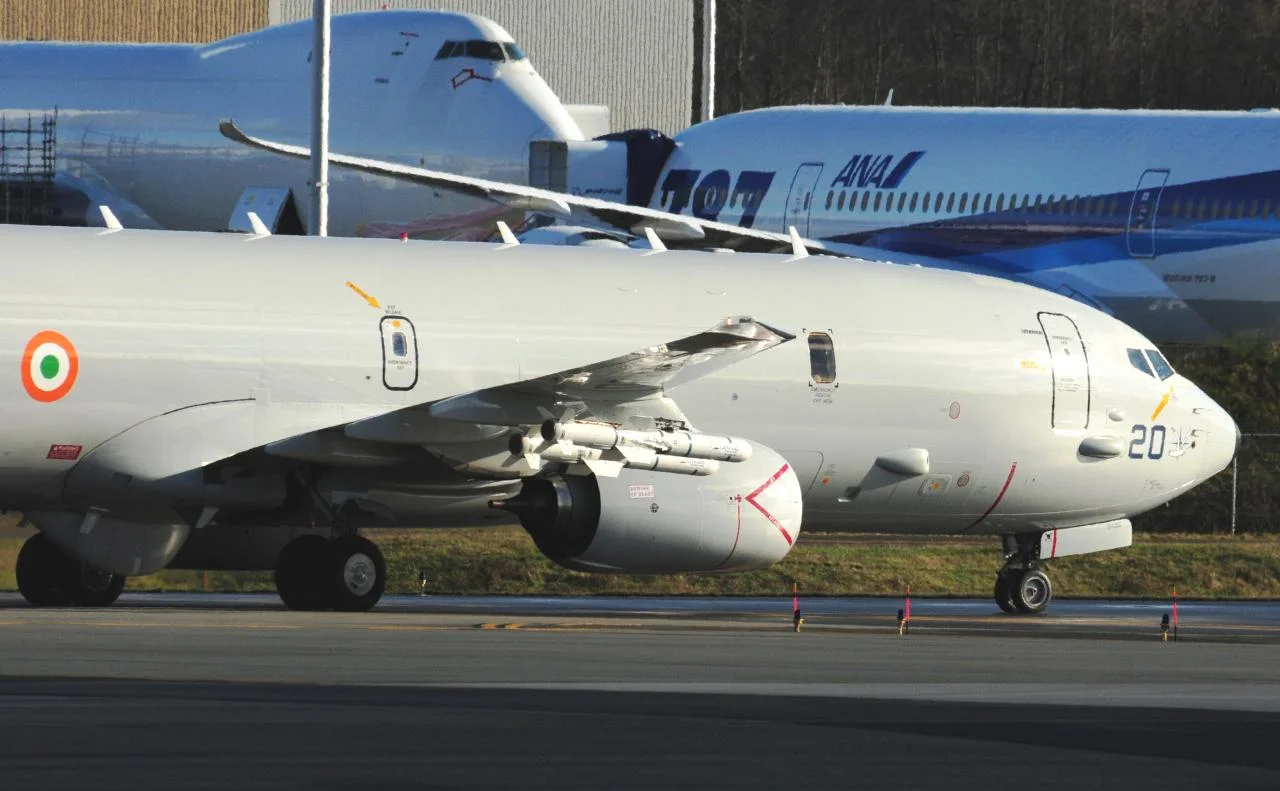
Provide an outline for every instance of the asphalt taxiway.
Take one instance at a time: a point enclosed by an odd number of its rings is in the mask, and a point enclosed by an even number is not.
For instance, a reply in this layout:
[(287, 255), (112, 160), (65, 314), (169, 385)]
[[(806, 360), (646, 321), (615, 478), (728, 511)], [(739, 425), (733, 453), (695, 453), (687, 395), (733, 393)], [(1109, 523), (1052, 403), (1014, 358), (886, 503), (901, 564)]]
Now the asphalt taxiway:
[(1280, 605), (1181, 605), (1183, 632), (1177, 645), (1159, 641), (1160, 604), (1055, 602), (1053, 614), (1035, 620), (999, 617), (988, 603), (913, 601), (913, 629), (898, 637), (895, 600), (801, 600), (808, 622), (799, 635), (790, 630), (790, 600), (527, 599), (392, 597), (374, 613), (287, 613), (270, 597), (218, 597), (128, 594), (111, 610), (39, 611), (0, 596), (0, 774), (13, 787), (67, 788), (210, 787), (387, 788), (472, 785), (590, 787), (726, 786), (1097, 787), (1280, 787), (1280, 638)]

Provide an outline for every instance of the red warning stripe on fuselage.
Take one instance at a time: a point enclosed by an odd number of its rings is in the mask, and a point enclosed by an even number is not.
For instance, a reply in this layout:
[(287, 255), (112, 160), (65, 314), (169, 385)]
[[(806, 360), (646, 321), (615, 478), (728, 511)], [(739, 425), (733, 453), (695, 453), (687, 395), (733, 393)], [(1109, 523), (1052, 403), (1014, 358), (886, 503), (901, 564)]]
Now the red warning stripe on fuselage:
[(968, 531), (982, 523), (1001, 503), (1009, 488), (1016, 472), (1017, 466), (1017, 461), (1012, 462), (1012, 463), (1004, 485), (991, 505), (976, 521), (965, 528), (962, 532)]

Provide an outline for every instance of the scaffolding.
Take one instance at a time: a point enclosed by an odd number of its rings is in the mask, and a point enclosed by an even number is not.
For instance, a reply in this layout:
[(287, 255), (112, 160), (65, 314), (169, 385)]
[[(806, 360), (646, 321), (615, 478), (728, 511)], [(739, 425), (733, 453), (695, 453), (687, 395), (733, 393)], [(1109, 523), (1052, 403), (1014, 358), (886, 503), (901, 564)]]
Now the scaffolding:
[(19, 117), (0, 115), (0, 224), (50, 224), (52, 220), (53, 177), (55, 172), (57, 110), (40, 114), (28, 114), (24, 120)]

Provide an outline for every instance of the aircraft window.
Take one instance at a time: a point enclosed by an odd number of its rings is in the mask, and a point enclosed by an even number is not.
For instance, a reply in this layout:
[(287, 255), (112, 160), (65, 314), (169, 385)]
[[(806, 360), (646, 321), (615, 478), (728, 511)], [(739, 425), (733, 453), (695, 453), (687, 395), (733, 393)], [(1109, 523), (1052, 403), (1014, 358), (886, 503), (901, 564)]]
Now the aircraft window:
[(983, 209), (984, 212), (990, 212), (991, 208), (992, 200), (992, 196), (989, 192), (985, 197)]
[[(878, 212), (881, 208), (882, 198), (882, 193), (877, 192), (875, 195), (874, 204), (874, 210)], [(866, 200), (866, 196), (864, 194), (864, 201)]]
[(977, 214), (979, 210), (979, 202), (981, 197), (981, 193), (974, 192), (972, 199), (971, 208), (971, 213)]
[(1076, 195), (1071, 199), (1070, 210), (1070, 215), (1077, 215), (1079, 211), (1080, 205), (1080, 196)]
[(1033, 205), (1033, 211), (1037, 213), (1041, 211), (1043, 207), (1043, 194), (1037, 194), (1035, 201)]
[(811, 370), (811, 377), (815, 383), (826, 384), (836, 382), (836, 364), (834, 346), (830, 335), (823, 332), (811, 332), (808, 336)]
[(395, 356), (403, 358), (408, 356), (407, 336), (402, 332), (396, 332), (392, 334), (392, 351)]
[(525, 54), (519, 46), (513, 42), (502, 42), (502, 47), (506, 54), (508, 59), (512, 61), (517, 61), (525, 59)]
[[(869, 200), (871, 196), (870, 191), (863, 193), (861, 208), (865, 212), (867, 209)], [(878, 210), (880, 205), (879, 193), (876, 194), (875, 209)]]
[(837, 210), (843, 210), (846, 198), (846, 191), (842, 190), (838, 196), (837, 207), (836, 205)]
[(1004, 201), (1004, 197), (1005, 197), (1003, 193), (999, 193), (997, 196), (996, 207), (997, 212), (1003, 211)]
[(1161, 380), (1166, 380), (1174, 374), (1174, 371), (1165, 358), (1156, 349), (1148, 349), (1146, 352), (1156, 373)]
[(913, 192), (911, 196), (909, 207), (909, 211), (914, 212), (916, 211), (919, 196), (919, 192)]
[(1210, 209), (1209, 219), (1214, 220), (1218, 219), (1221, 200), (1215, 197), (1212, 202)]
[(1118, 202), (1118, 196), (1112, 196), (1109, 202), (1108, 207), (1108, 214), (1111, 216), (1115, 216), (1117, 208)]
[(1024, 194), (1023, 198), (1022, 209), (1023, 213), (1029, 213), (1031, 210), (1031, 196), (1028, 194)]
[(946, 211), (949, 213), (952, 213), (955, 201), (955, 193), (953, 192), (949, 194), (946, 206)]
[(936, 194), (934, 208), (934, 212), (938, 213), (942, 212), (943, 208), (943, 193), (940, 192)]
[(1142, 350), (1132, 348), (1127, 349), (1128, 358), (1132, 366), (1144, 374), (1154, 378), (1155, 376)]
[(830, 210), (832, 208), (834, 197), (834, 191), (829, 191), (826, 197), (825, 208), (826, 210)]
[(959, 206), (957, 210), (961, 213), (965, 213), (967, 205), (968, 197), (968, 193), (961, 193)]
[(906, 203), (907, 196), (905, 192), (899, 193), (899, 196), (897, 209), (898, 213), (903, 211)]
[(467, 57), (493, 61), (502, 61), (505, 57), (502, 46), (498, 42), (479, 40), (473, 40), (465, 42), (465, 56)]
[(445, 59), (451, 57), (454, 46), (456, 42), (452, 41), (446, 41), (437, 53), (434, 59), (439, 60)]

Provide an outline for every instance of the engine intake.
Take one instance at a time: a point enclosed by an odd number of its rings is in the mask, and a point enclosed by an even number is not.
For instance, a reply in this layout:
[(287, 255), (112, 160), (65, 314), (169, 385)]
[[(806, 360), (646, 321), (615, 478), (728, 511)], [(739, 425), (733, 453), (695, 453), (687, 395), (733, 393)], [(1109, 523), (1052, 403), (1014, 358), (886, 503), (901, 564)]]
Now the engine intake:
[(802, 492), (798, 479), (781, 454), (753, 442), (747, 458), (708, 477), (670, 475), (626, 467), (615, 477), (558, 474), (526, 478), (518, 495), (490, 503), (516, 515), (544, 555), (560, 565), (579, 571), (648, 574), (727, 572), (764, 568), (782, 559), (790, 551), (802, 525)]

